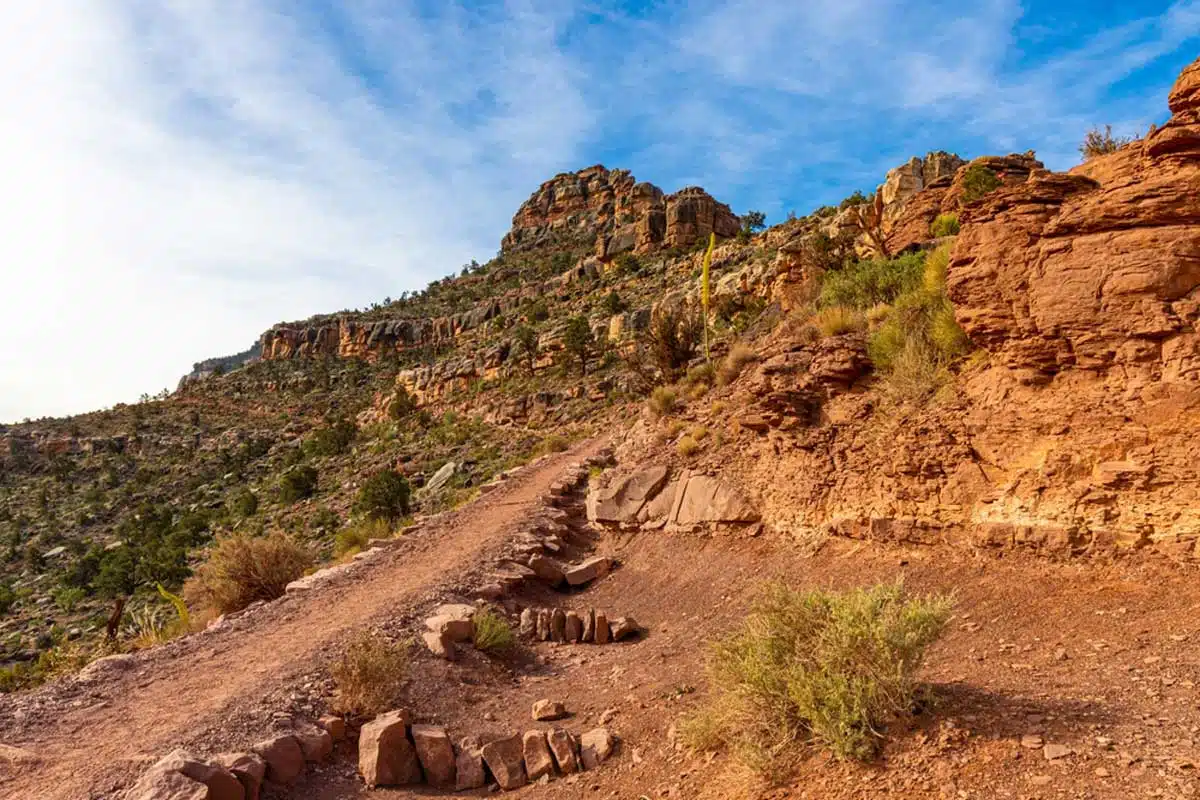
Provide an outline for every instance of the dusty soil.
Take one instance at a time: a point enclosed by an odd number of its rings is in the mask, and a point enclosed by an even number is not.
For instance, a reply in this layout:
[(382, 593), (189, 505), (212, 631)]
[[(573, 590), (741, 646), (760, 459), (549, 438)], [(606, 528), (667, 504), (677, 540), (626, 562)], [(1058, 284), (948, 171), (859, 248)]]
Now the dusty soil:
[[(632, 614), (647, 630), (638, 641), (603, 646), (530, 644), (500, 660), (473, 653), (454, 663), (417, 655), (405, 701), (420, 720), (447, 725), (453, 736), (531, 729), (531, 703), (540, 698), (563, 700), (574, 715), (562, 724), (578, 733), (605, 722), (622, 740), (616, 757), (596, 771), (521, 790), (517, 797), (838, 798), (1186, 798), (1200, 790), (1200, 716), (1194, 687), (1200, 679), (1199, 623), (1192, 612), (1200, 598), (1193, 570), (1152, 558), (1057, 563), (1020, 555), (979, 554), (943, 547), (909, 548), (830, 539), (814, 555), (772, 535), (593, 534), (579, 527), (574, 544), (618, 557), (622, 566), (584, 593), (527, 592), (516, 597), (509, 610), (525, 605), (604, 608), (611, 616)], [(445, 519), (349, 586), (272, 604), (229, 633), (191, 638), (153, 655), (101, 691), (57, 687), (0, 705), (0, 741), (29, 750), (41, 760), (12, 769), (0, 795), (44, 798), (112, 797), (151, 759), (180, 744), (208, 752), (245, 745), (269, 727), (272, 712), (319, 713), (332, 689), (320, 668), (346, 631), (368, 624), (397, 634), (419, 623), (418, 610), (449, 594), (514, 531), (576, 452), (543, 462), (477, 503)], [(867, 766), (840, 764), (814, 752), (791, 782), (776, 788), (761, 788), (723, 754), (689, 754), (671, 742), (670, 727), (704, 701), (704, 644), (738, 622), (764, 578), (778, 578), (795, 585), (850, 586), (902, 577), (915, 591), (956, 591), (958, 613), (924, 670), (938, 700), (930, 712), (891, 724), (882, 758)], [(370, 796), (385, 800), (438, 794), (428, 789), (365, 791), (355, 775), (352, 745), (344, 743), (333, 761), (315, 769), (285, 796), (313, 800)], [(1045, 745), (1062, 745), (1066, 755), (1048, 759)]]
[(415, 608), (451, 592), (519, 527), (519, 519), (570, 463), (599, 449), (601, 442), (592, 442), (527, 467), (496, 491), (439, 520), (399, 546), (348, 585), (284, 597), (225, 630), (187, 638), (146, 654), (134, 666), (101, 685), (71, 682), (50, 686), (31, 695), (0, 698), (0, 743), (31, 753), (37, 760), (0, 758), (0, 796), (61, 800), (115, 796), (148, 762), (181, 745), (194, 745), (203, 752), (248, 745), (269, 728), (273, 711), (315, 711), (324, 687), (319, 684), (319, 668), (336, 649), (338, 641), (355, 628), (411, 616)]

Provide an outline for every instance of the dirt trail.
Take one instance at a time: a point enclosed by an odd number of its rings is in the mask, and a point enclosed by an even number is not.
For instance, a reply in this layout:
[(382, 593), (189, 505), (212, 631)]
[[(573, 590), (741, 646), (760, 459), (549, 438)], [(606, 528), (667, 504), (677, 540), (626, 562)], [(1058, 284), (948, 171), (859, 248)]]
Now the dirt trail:
[[(252, 618), (248, 626), (218, 637), (192, 652), (172, 659), (160, 659), (117, 679), (119, 685), (106, 687), (104, 701), (74, 701), (78, 706), (6, 737), (5, 743), (33, 752), (39, 761), (17, 767), (6, 781), (0, 760), (0, 796), (59, 800), (106, 796), (105, 774), (115, 765), (160, 756), (198, 729), (219, 722), (225, 710), (254, 704), (278, 686), (281, 676), (311, 667), (331, 641), (380, 613), (403, 605), (456, 569), (469, 567), (484, 549), (500, 540), (572, 461), (594, 454), (602, 445), (594, 440), (518, 473), (506, 485), (469, 506), (441, 519), (421, 535), (419, 546), (398, 551), (345, 586), (294, 595)], [(14, 730), (12, 720), (5, 720), (2, 728)], [(9, 712), (0, 706), (0, 719)]]

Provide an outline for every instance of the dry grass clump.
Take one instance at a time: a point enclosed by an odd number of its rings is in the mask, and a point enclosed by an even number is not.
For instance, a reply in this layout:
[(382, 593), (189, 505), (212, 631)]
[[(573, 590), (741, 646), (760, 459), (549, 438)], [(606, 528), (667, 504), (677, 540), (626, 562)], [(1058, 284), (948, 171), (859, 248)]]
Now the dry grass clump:
[(338, 558), (344, 558), (351, 557), (365, 549), (371, 540), (391, 538), (393, 533), (390, 523), (383, 519), (368, 519), (346, 526), (338, 531), (334, 539), (334, 555)]
[(832, 306), (820, 310), (812, 317), (812, 325), (825, 337), (831, 337), (865, 330), (867, 326), (867, 319), (863, 312), (843, 306)]
[(885, 724), (892, 716), (910, 712), (917, 698), (916, 675), (927, 649), (942, 633), (951, 612), (953, 600), (945, 596), (911, 597), (900, 582), (842, 592), (798, 591), (779, 584), (769, 584), (739, 630), (715, 644), (707, 664), (713, 695), (707, 708), (687, 721), (683, 733), (692, 747), (703, 750), (729, 747), (745, 765), (774, 780), (785, 776), (806, 746), (826, 747), (841, 759), (867, 759), (876, 754)]
[(484, 609), (474, 614), (474, 636), (473, 643), (477, 649), (485, 652), (494, 653), (506, 651), (514, 646), (516, 639), (511, 627), (505, 618), (490, 609)]
[(567, 451), (570, 445), (569, 441), (566, 437), (559, 434), (551, 434), (544, 438), (539, 444), (536, 449), (536, 455), (543, 455)]
[(373, 716), (393, 708), (406, 681), (409, 664), (408, 650), (405, 645), (390, 643), (363, 630), (353, 638), (329, 669), (337, 688), (336, 709), (342, 713), (365, 716)]
[(650, 410), (654, 417), (659, 418), (670, 415), (678, 409), (678, 397), (674, 388), (669, 386), (659, 386), (654, 389), (647, 402)]
[(717, 382), (722, 386), (727, 386), (736, 381), (746, 367), (758, 359), (757, 353), (748, 345), (741, 343), (735, 343), (717, 371)]
[(679, 456), (686, 458), (693, 456), (701, 449), (700, 443), (690, 435), (685, 435), (676, 442), (676, 450)]
[(301, 577), (314, 561), (312, 553), (303, 545), (280, 531), (264, 537), (255, 537), (239, 534), (218, 539), (185, 587), (185, 594), (190, 605), (223, 614), (239, 610), (258, 600), (271, 600), (282, 596), (288, 583)]

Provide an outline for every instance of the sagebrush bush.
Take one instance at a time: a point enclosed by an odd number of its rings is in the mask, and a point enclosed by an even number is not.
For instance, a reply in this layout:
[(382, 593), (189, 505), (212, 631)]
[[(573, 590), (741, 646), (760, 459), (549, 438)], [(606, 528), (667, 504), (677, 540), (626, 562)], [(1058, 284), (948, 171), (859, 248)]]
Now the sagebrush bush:
[(868, 259), (848, 264), (843, 269), (830, 271), (824, 275), (818, 305), (822, 307), (840, 306), (864, 310), (880, 303), (888, 303), (920, 282), (924, 261), (923, 253), (904, 254), (894, 259)]
[(329, 668), (337, 690), (335, 705), (338, 711), (347, 714), (368, 717), (391, 710), (399, 698), (408, 674), (409, 662), (408, 648), (401, 644), (395, 644), (366, 632), (359, 632), (347, 645), (340, 656)]
[(940, 214), (935, 219), (931, 225), (930, 233), (934, 237), (942, 237), (956, 235), (960, 232), (960, 222), (957, 214)]
[(563, 452), (569, 448), (570, 444), (567, 438), (559, 434), (551, 434), (544, 438), (537, 446), (536, 451), (537, 455), (543, 455), (553, 453)]
[(280, 480), (280, 500), (287, 505), (312, 496), (318, 486), (318, 475), (316, 469), (308, 465), (298, 465), (285, 472)]
[(1088, 131), (1079, 147), (1079, 151), (1085, 160), (1115, 152), (1125, 145), (1133, 141), (1135, 137), (1113, 137), (1112, 132), (1112, 126), (1107, 124), (1102, 132), (1098, 127)]
[(690, 435), (685, 435), (676, 442), (676, 450), (679, 456), (686, 458), (693, 456), (701, 449), (700, 443)]
[(756, 361), (758, 357), (756, 351), (748, 345), (738, 342), (733, 345), (717, 371), (717, 382), (722, 386), (727, 386), (733, 383), (741, 374), (746, 366)]
[(239, 610), (258, 600), (271, 600), (283, 595), (287, 584), (301, 577), (313, 563), (313, 555), (306, 547), (283, 533), (277, 532), (264, 537), (256, 537), (240, 534), (219, 538), (206, 554), (205, 559), (185, 585), (184, 591), (190, 605), (223, 614)]
[(516, 639), (511, 627), (505, 618), (490, 609), (484, 609), (474, 614), (474, 633), (473, 644), (479, 650), (493, 653), (502, 652), (511, 648), (515, 643)]
[(350, 556), (362, 551), (372, 539), (386, 539), (392, 536), (391, 524), (387, 520), (379, 519), (366, 519), (340, 529), (335, 535), (334, 542), (334, 555), (339, 558)]
[(929, 254), (926, 260), (920, 284), (898, 296), (868, 341), (868, 353), (876, 369), (886, 376), (889, 389), (897, 399), (917, 401), (929, 396), (949, 380), (951, 365), (970, 352), (971, 342), (955, 319), (953, 307), (946, 294), (945, 285), (950, 246), (945, 244)]
[(712, 386), (716, 379), (716, 368), (710, 363), (706, 362), (691, 368), (687, 371), (684, 381), (690, 388), (699, 385), (707, 388)]
[(828, 337), (866, 330), (867, 322), (865, 315), (860, 311), (842, 306), (832, 306), (820, 310), (812, 317), (812, 323), (823, 336)]
[(826, 747), (841, 759), (868, 759), (877, 751), (885, 724), (892, 716), (912, 711), (918, 687), (916, 676), (928, 648), (942, 633), (953, 606), (947, 596), (911, 597), (900, 582), (843, 592), (798, 591), (779, 584), (768, 585), (738, 631), (714, 645), (707, 665), (712, 694), (708, 707), (686, 722), (683, 732), (690, 744), (697, 749), (731, 748), (746, 765), (772, 777), (782, 777), (804, 746)]
[(654, 389), (647, 402), (650, 410), (655, 417), (668, 416), (678, 408), (678, 398), (674, 387), (660, 386)]
[(962, 185), (963, 189), (962, 200), (966, 203), (973, 203), (1003, 185), (1001, 179), (991, 170), (981, 164), (976, 164), (969, 167), (964, 175)]
[(378, 519), (393, 522), (407, 514), (410, 508), (411, 486), (405, 477), (392, 469), (384, 469), (373, 474), (365, 480), (356, 497), (355, 508), (369, 519)]

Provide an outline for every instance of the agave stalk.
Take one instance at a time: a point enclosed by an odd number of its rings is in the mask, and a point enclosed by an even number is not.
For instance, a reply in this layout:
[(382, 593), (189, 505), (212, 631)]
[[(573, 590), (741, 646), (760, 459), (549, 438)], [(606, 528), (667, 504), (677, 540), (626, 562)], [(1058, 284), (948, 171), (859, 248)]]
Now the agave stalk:
[(711, 361), (709, 338), (709, 315), (710, 293), (710, 270), (712, 254), (715, 244), (715, 232), (710, 232), (710, 237), (707, 249), (703, 260), (701, 282), (701, 299), (703, 318), (703, 341), (706, 363)]

